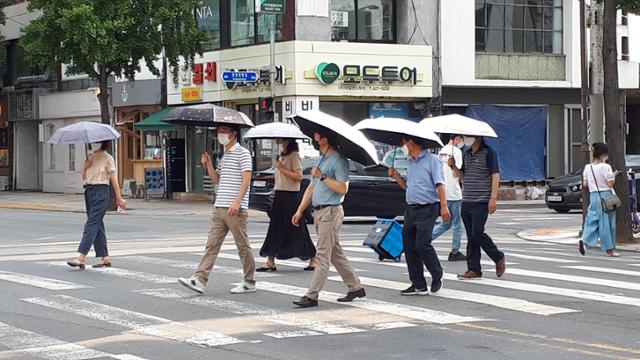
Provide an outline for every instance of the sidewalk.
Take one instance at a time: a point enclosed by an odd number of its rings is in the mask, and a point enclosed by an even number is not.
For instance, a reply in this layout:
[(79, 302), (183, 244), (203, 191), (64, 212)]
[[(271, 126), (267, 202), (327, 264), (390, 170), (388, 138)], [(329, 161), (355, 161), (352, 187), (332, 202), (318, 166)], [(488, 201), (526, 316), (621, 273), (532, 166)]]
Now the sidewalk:
[[(0, 192), (0, 208), (68, 212), (85, 213), (84, 195), (80, 194), (60, 194), (36, 192)], [(125, 199), (127, 202), (127, 208), (124, 213), (124, 215), (130, 214), (135, 215), (148, 215), (152, 214), (163, 215), (210, 215), (213, 207), (213, 203), (206, 201), (169, 200), (157, 199), (150, 200), (136, 199)], [(266, 217), (265, 213), (253, 210), (249, 210), (249, 217)], [(107, 214), (115, 214), (115, 212), (110, 212)]]
[[(521, 231), (516, 235), (520, 238), (528, 241), (560, 244), (569, 245), (577, 245), (580, 239), (579, 237), (580, 227), (574, 227), (554, 228), (550, 227), (548, 228), (530, 229)], [(636, 243), (628, 244), (617, 244), (615, 249), (622, 251), (640, 252), (640, 239), (636, 236)]]

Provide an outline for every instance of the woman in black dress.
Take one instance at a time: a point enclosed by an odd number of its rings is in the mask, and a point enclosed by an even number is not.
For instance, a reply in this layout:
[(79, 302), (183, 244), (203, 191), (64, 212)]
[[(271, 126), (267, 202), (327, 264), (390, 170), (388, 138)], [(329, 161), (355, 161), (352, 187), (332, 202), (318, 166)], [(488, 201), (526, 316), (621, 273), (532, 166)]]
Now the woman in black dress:
[(297, 142), (293, 139), (277, 139), (281, 155), (275, 165), (275, 196), (270, 217), (270, 223), (264, 243), (260, 251), (260, 255), (268, 257), (266, 265), (255, 270), (259, 272), (272, 272), (277, 271), (275, 258), (282, 259), (299, 258), (303, 260), (310, 260), (309, 266), (304, 270), (314, 270), (315, 266), (313, 260), (316, 250), (311, 240), (310, 235), (306, 226), (294, 227), (290, 221), (298, 207), (300, 199), (299, 193), (300, 189), (300, 183), (303, 178), (301, 160), (298, 154), (299, 150)]

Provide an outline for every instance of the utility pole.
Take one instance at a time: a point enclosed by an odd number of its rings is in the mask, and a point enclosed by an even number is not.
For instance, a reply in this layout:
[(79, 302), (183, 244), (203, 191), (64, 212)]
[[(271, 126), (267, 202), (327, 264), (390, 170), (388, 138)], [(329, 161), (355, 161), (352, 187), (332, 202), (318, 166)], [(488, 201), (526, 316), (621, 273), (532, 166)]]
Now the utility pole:
[[(589, 80), (589, 64), (587, 60), (586, 37), (586, 7), (585, 0), (580, 0), (580, 34), (581, 80), (581, 122), (582, 126), (581, 147), (581, 151), (583, 154), (583, 164), (586, 166), (590, 161), (590, 152), (588, 134), (589, 119), (588, 104), (589, 90), (588, 92)], [(587, 213), (587, 209), (589, 205), (589, 190), (583, 187), (582, 192), (582, 208), (583, 224)]]
[(273, 16), (273, 18), (270, 24), (270, 31), (269, 29), (270, 37), (270, 80), (271, 98), (275, 98), (276, 93), (275, 91), (276, 71), (275, 48), (275, 27), (277, 19), (277, 16)]

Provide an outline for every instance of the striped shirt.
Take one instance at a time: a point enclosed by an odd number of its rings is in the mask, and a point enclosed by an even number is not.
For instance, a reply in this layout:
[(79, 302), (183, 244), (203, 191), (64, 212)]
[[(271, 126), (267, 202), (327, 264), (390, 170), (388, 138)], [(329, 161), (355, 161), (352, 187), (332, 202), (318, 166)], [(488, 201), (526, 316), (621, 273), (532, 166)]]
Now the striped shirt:
[(496, 152), (490, 147), (483, 142), (477, 152), (473, 153), (472, 147), (465, 150), (462, 172), (464, 172), (463, 183), (463, 202), (489, 202), (491, 197), (492, 189), (492, 174), (499, 173), (498, 160)]
[[(237, 143), (223, 155), (218, 172), (220, 177), (214, 207), (227, 208), (231, 206), (240, 192), (242, 181), (242, 173), (246, 171), (252, 171), (252, 159), (249, 151)], [(248, 209), (249, 199), (249, 191), (247, 190), (240, 204), (240, 209)]]

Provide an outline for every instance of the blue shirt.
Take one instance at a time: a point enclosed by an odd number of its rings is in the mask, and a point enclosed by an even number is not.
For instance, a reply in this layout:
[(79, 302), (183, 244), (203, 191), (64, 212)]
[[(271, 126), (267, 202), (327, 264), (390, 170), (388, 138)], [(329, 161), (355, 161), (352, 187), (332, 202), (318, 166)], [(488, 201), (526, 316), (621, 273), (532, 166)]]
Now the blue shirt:
[(406, 179), (407, 186), (406, 193), (406, 202), (411, 205), (416, 204), (430, 204), (439, 203), (440, 199), (437, 188), (438, 184), (445, 184), (444, 174), (441, 162), (438, 157), (430, 153), (425, 149), (414, 159), (410, 157)]
[[(340, 154), (334, 150), (333, 150), (330, 155), (322, 157), (317, 165), (321, 172), (331, 178), (341, 182), (348, 182), (349, 178), (349, 165), (347, 160)], [(316, 177), (312, 177), (312, 182), (314, 186), (312, 201), (312, 206), (329, 205), (340, 205), (343, 201), (345, 196), (337, 193), (330, 189), (326, 184)]]

